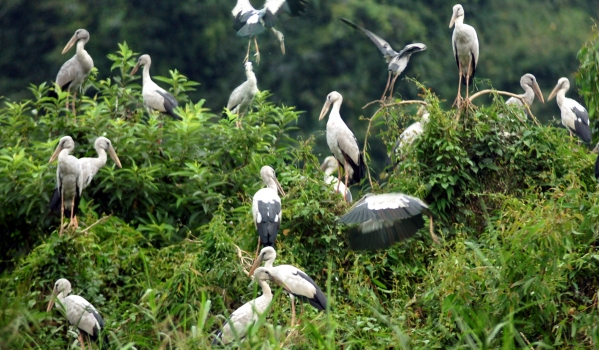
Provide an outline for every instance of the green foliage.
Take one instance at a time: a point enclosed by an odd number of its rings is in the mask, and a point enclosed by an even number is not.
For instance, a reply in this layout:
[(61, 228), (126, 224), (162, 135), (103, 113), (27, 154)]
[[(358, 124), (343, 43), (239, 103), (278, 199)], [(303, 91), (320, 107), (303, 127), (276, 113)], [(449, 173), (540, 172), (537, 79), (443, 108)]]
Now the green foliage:
[(587, 41), (578, 53), (578, 58), (580, 62), (579, 72), (576, 75), (576, 83), (579, 88), (581, 95), (584, 99), (586, 107), (589, 113), (590, 118), (595, 121), (593, 131), (597, 130), (596, 122), (597, 118), (595, 118), (599, 109), (599, 74), (595, 74), (599, 71), (599, 30), (595, 24), (592, 29), (593, 36), (588, 42)]
[[(232, 311), (260, 293), (244, 273), (256, 247), (256, 232), (250, 215), (251, 197), (262, 185), (258, 175), (261, 165), (272, 164), (284, 189), (282, 225), (277, 242), (278, 264), (293, 264), (308, 272), (329, 296), (330, 313), (319, 313), (307, 306), (298, 329), (290, 329), (289, 298), (277, 287), (272, 307), (234, 348), (407, 348), (424, 349), (469, 348), (595, 348), (599, 342), (597, 295), (599, 263), (599, 200), (591, 168), (595, 157), (555, 125), (538, 126), (495, 96), (491, 105), (458, 112), (443, 110), (438, 97), (419, 84), (431, 115), (422, 135), (406, 150), (403, 161), (378, 182), (373, 174), (372, 190), (383, 192), (399, 191), (425, 198), (435, 215), (435, 231), (445, 239), (439, 246), (432, 243), (425, 228), (414, 238), (381, 252), (350, 252), (337, 218), (348, 206), (323, 183), (315, 150), (315, 137), (290, 137), (301, 117), (291, 108), (270, 103), (268, 92), (260, 92), (238, 130), (234, 114), (221, 118), (208, 112), (203, 101), (192, 103), (184, 96), (197, 85), (175, 71), (160, 81), (179, 97), (182, 122), (146, 112), (142, 106), (139, 86), (129, 74), (136, 56), (125, 44), (112, 56), (114, 77), (99, 81), (95, 75), (84, 86), (95, 94), (78, 102), (78, 119), (64, 108), (65, 93), (54, 99), (46, 97), (48, 85), (30, 86), (35, 99), (4, 103), (0, 111), (0, 163), (1, 213), (3, 273), (0, 277), (0, 347), (22, 349), (77, 348), (76, 335), (58, 311), (44, 312), (53, 281), (64, 276), (72, 282), (74, 291), (93, 303), (104, 316), (112, 348), (209, 349), (215, 331), (220, 328)], [(46, 164), (60, 136), (70, 134), (77, 143), (75, 156), (94, 156), (93, 139), (101, 134), (111, 139), (124, 167), (118, 170), (109, 160), (83, 194), (79, 229), (57, 236), (58, 217), (48, 215), (47, 206), (55, 180), (55, 164)], [(397, 127), (413, 119), (407, 109), (388, 107), (370, 119), (374, 132), (391, 149), (400, 131)], [(371, 145), (369, 156), (379, 150)]]

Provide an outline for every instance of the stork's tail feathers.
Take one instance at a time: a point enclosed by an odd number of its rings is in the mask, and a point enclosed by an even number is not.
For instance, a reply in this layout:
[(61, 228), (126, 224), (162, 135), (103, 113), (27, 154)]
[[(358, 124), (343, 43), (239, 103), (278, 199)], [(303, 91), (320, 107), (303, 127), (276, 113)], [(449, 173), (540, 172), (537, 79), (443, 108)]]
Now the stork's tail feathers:
[(363, 153), (359, 153), (359, 159), (358, 164), (353, 163), (353, 162), (350, 164), (353, 170), (353, 176), (351, 180), (350, 184), (356, 184), (360, 182), (366, 175), (367, 170), (365, 160), (364, 162), (364, 157)]
[(61, 206), (61, 198), (60, 191), (56, 188), (55, 188), (52, 194), (50, 201), (50, 211), (53, 212), (60, 212)]
[(279, 222), (264, 222), (258, 224), (258, 231), (261, 242), (263, 247), (271, 246), (274, 247), (280, 224)]

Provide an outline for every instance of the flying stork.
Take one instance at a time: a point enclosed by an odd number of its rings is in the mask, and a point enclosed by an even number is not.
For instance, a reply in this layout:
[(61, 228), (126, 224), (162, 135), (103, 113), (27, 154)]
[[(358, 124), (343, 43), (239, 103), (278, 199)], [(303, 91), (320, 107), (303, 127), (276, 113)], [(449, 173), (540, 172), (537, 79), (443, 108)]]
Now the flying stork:
[[(274, 247), (263, 247), (249, 272), (250, 277), (258, 267), (264, 262), (264, 269), (267, 273), (272, 281), (281, 287), (289, 294), (292, 309), (291, 328), (295, 323), (295, 306), (294, 302), (296, 296), (303, 300), (307, 300), (315, 308), (320, 311), (327, 309), (327, 300), (326, 296), (310, 276), (301, 270), (291, 265), (284, 265), (272, 266), (276, 257), (276, 252)], [(303, 312), (303, 303), (302, 305), (302, 314)]]
[(254, 222), (259, 235), (258, 245), (256, 255), (261, 244), (265, 247), (270, 246), (274, 246), (282, 217), (281, 201), (278, 192), (285, 196), (285, 194), (281, 186), (276, 177), (274, 169), (269, 166), (263, 166), (259, 172), (266, 187), (259, 190), (254, 194), (252, 205), (252, 210)]
[(459, 77), (458, 94), (454, 103), (459, 109), (462, 101), (461, 92), (462, 78), (466, 83), (466, 101), (468, 104), (469, 98), (469, 86), (472, 85), (477, 66), (479, 55), (479, 44), (476, 31), (473, 27), (464, 23), (464, 9), (459, 3), (453, 7), (453, 14), (448, 28), (455, 26), (452, 37), (452, 46), (455, 59), (459, 69)]
[(333, 172), (338, 171), (339, 163), (334, 156), (327, 156), (321, 165), (321, 170), (325, 173), (324, 177), (324, 181), (327, 185), (331, 185), (333, 192), (337, 193), (344, 194), (345, 198), (348, 203), (352, 203), (352, 195), (350, 189), (346, 188), (344, 184), (338, 181), (338, 179), (332, 176)]
[(78, 159), (70, 154), (74, 149), (75, 145), (73, 139), (69, 136), (65, 136), (60, 139), (58, 146), (51, 157), (49, 163), (53, 162), (58, 157), (58, 165), (56, 175), (56, 187), (52, 195), (50, 203), (50, 209), (52, 212), (61, 211), (61, 223), (59, 235), (63, 234), (63, 221), (65, 213), (70, 218), (69, 227), (77, 228), (78, 224), (76, 216), (83, 186), (82, 167)]
[[(248, 62), (244, 63), (247, 80), (232, 91), (226, 107), (231, 113), (238, 115), (237, 126), (241, 128), (241, 119), (249, 108), (255, 96), (259, 91), (257, 84), (257, 79), (252, 67), (252, 63)], [(224, 112), (223, 117), (227, 115)]]
[(109, 139), (105, 137), (98, 137), (94, 144), (95, 149), (99, 157), (94, 158), (92, 157), (80, 158), (79, 163), (81, 164), (83, 185), (82, 186), (82, 190), (88, 187), (91, 182), (101, 167), (102, 167), (106, 164), (107, 156), (107, 152), (120, 169), (122, 167), (120, 161)]
[[(83, 338), (87, 340), (90, 350), (92, 349), (91, 345), (91, 341), (97, 341), (101, 333), (105, 326), (105, 323), (102, 317), (94, 306), (81, 296), (75, 295), (69, 295), (71, 291), (71, 284), (67, 279), (61, 278), (55, 283), (51, 297), (46, 312), (50, 312), (55, 303), (55, 299), (59, 299), (56, 305), (58, 309), (64, 311), (70, 324), (76, 326), (79, 331), (79, 339), (82, 350), (86, 350)], [(102, 349), (109, 349), (109, 339), (105, 333), (102, 342)]]
[[(387, 42), (375, 34), (365, 28), (361, 27), (346, 19), (340, 18), (341, 21), (355, 29), (359, 29), (363, 31), (379, 49), (388, 63), (388, 80), (383, 94), (381, 100), (385, 100), (385, 95), (390, 86), (390, 91), (389, 98), (392, 98), (394, 85), (397, 78), (406, 68), (412, 54), (426, 50), (426, 45), (421, 43), (417, 43), (406, 45), (400, 52), (396, 52)], [(393, 74), (393, 79), (391, 82), (391, 77)]]
[[(345, 187), (347, 188), (349, 184), (359, 183), (361, 179), (365, 177), (366, 173), (366, 166), (363, 155), (360, 151), (355, 136), (343, 121), (339, 112), (343, 99), (340, 93), (334, 91), (328, 94), (326, 101), (320, 113), (319, 120), (322, 120), (329, 110), (331, 110), (326, 127), (326, 135), (327, 143), (331, 151), (345, 172)], [(337, 192), (340, 192), (341, 173), (338, 167), (338, 185)], [(344, 192), (344, 198), (347, 202), (347, 197)]]
[(308, 0), (266, 0), (262, 9), (258, 10), (252, 7), (249, 0), (238, 0), (232, 12), (234, 19), (234, 28), (237, 32), (237, 35), (241, 37), (249, 37), (247, 53), (243, 62), (248, 62), (252, 37), (254, 40), (256, 55), (256, 61), (259, 65), (260, 57), (256, 36), (268, 28), (276, 37), (279, 42), (282, 53), (285, 54), (284, 37), (282, 33), (274, 28), (276, 16), (284, 10), (288, 12), (291, 16), (299, 16), (305, 9)]
[(174, 96), (153, 82), (150, 76), (151, 59), (149, 55), (145, 54), (140, 56), (136, 65), (129, 75), (133, 76), (143, 64), (142, 83), (143, 86), (142, 93), (144, 104), (148, 109), (155, 110), (169, 115), (176, 120), (183, 120), (174, 110), (178, 105), (178, 103)]
[[(77, 89), (79, 89), (84, 81), (88, 76), (94, 66), (93, 60), (84, 48), (85, 44), (89, 41), (90, 36), (88, 31), (84, 29), (78, 29), (63, 49), (62, 54), (68, 52), (76, 43), (76, 54), (62, 65), (56, 77), (55, 83), (63, 90), (67, 90), (73, 93), (72, 111), (74, 116), (76, 116), (75, 104)], [(68, 111), (68, 96), (66, 102), (66, 108)]]
[(386, 194), (367, 194), (359, 201), (344, 215), (340, 218), (340, 222), (350, 225), (358, 225), (350, 227), (348, 234), (349, 245), (352, 250), (375, 250), (388, 248), (397, 242), (409, 239), (420, 229), (424, 226), (423, 214), (430, 216), (430, 233), (433, 240), (438, 244), (438, 240), (432, 229), (432, 214), (426, 204), (419, 199), (402, 193), (388, 193)]
[(571, 138), (573, 131), (584, 143), (591, 143), (592, 135), (590, 127), (589, 115), (586, 109), (579, 103), (572, 99), (565, 97), (566, 92), (570, 89), (570, 84), (568, 78), (562, 76), (548, 98), (550, 100), (556, 97), (557, 103), (561, 111), (561, 118), (562, 124), (569, 130)]
[(265, 268), (257, 268), (254, 273), (254, 279), (259, 284), (262, 289), (262, 295), (246, 303), (233, 312), (230, 316), (229, 320), (217, 334), (213, 342), (213, 346), (220, 343), (224, 345), (231, 343), (236, 339), (240, 339), (245, 336), (249, 327), (257, 321), (261, 314), (265, 312), (272, 301), (273, 295), (271, 290), (267, 282), (270, 278)]

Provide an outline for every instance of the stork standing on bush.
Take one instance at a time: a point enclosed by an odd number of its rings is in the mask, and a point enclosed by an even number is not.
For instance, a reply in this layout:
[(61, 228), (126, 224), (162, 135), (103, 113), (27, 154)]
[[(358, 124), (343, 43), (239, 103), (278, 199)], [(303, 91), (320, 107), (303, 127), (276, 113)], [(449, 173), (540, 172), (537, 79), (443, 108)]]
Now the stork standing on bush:
[(122, 167), (120, 161), (109, 139), (105, 137), (98, 137), (94, 144), (95, 149), (98, 155), (96, 158), (90, 157), (82, 158), (78, 159), (82, 169), (82, 178), (83, 182), (82, 186), (82, 190), (88, 187), (91, 182), (101, 167), (105, 166), (107, 159), (107, 152), (120, 169)]
[(58, 146), (50, 159), (50, 163), (58, 158), (58, 165), (56, 173), (56, 187), (52, 195), (50, 203), (50, 210), (54, 212), (60, 210), (61, 216), (61, 222), (59, 236), (63, 234), (63, 222), (65, 213), (70, 218), (69, 227), (77, 228), (78, 224), (76, 215), (83, 186), (82, 167), (78, 159), (70, 154), (74, 149), (75, 145), (73, 139), (69, 136), (65, 136), (60, 139)]
[[(361, 179), (365, 177), (366, 173), (366, 166), (363, 155), (360, 151), (355, 136), (343, 121), (340, 115), (340, 107), (343, 101), (343, 97), (340, 93), (333, 91), (327, 95), (326, 101), (320, 113), (319, 120), (322, 120), (329, 110), (331, 110), (326, 127), (326, 135), (327, 143), (331, 151), (345, 172), (345, 187), (347, 188), (349, 184), (359, 183)], [(340, 191), (339, 185), (341, 181), (341, 172), (338, 167), (338, 183), (337, 192)], [(347, 201), (346, 191), (343, 198)]]
[(586, 109), (579, 103), (572, 99), (565, 97), (565, 93), (569, 90), (570, 86), (569, 79), (562, 76), (548, 98), (550, 100), (556, 97), (557, 103), (561, 111), (561, 119), (562, 123), (568, 130), (572, 138), (572, 131), (585, 143), (591, 143), (592, 135), (590, 127), (589, 115)]
[(473, 81), (477, 66), (479, 55), (479, 44), (476, 31), (473, 27), (464, 23), (464, 10), (462, 5), (458, 4), (453, 7), (453, 12), (449, 26), (449, 29), (455, 25), (452, 37), (452, 46), (455, 59), (459, 69), (459, 77), (458, 94), (454, 103), (460, 109), (462, 101), (461, 92), (462, 79), (464, 79), (466, 86), (466, 101), (468, 104), (469, 98), (469, 88)]
[(252, 210), (254, 222), (259, 235), (258, 244), (256, 256), (261, 243), (265, 247), (274, 246), (282, 218), (281, 200), (278, 194), (278, 190), (282, 195), (286, 195), (276, 177), (274, 169), (269, 166), (262, 166), (260, 173), (261, 177), (266, 187), (257, 191), (253, 198), (252, 206)]

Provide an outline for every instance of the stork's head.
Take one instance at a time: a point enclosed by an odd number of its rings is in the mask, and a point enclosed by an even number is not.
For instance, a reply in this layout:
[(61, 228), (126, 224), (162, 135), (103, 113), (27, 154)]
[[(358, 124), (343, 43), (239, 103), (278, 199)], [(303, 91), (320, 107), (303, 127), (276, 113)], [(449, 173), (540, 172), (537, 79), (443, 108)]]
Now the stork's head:
[(272, 267), (275, 259), (276, 259), (276, 250), (272, 247), (263, 247), (260, 253), (254, 262), (250, 269), (249, 274), (250, 278), (254, 274), (256, 269), (260, 267), (264, 262), (266, 267)]
[(55, 283), (47, 309), (47, 313), (48, 312), (53, 308), (55, 298), (59, 296), (62, 293), (63, 298), (70, 294), (71, 290), (71, 285), (69, 281), (66, 279), (62, 278), (58, 280)]
[(324, 105), (321, 111), (319, 118), (319, 120), (322, 120), (329, 110), (333, 104), (337, 103), (341, 104), (343, 100), (343, 98), (341, 94), (335, 91), (332, 92), (328, 94)]
[(462, 22), (463, 24), (464, 16), (464, 10), (462, 6), (463, 5), (457, 4), (453, 7), (453, 13), (449, 26), (449, 28), (453, 27), (453, 25), (457, 22), (461, 24)]
[(271, 28), (271, 30), (276, 37), (280, 45), (280, 48), (283, 54), (285, 54), (285, 50), (284, 37), (283, 33), (273, 28)]
[(120, 169), (122, 167), (121, 163), (113, 147), (111, 142), (108, 138), (104, 137), (98, 137), (95, 142), (95, 150), (102, 149), (107, 152)]
[(88, 31), (84, 29), (78, 29), (63, 49), (62, 54), (64, 54), (68, 51), (81, 39), (84, 44), (88, 42), (90, 36)]
[(58, 156), (62, 150), (68, 150), (69, 153), (73, 151), (75, 146), (75, 144), (73, 140), (70, 136), (65, 136), (60, 139), (60, 140), (58, 145), (55, 151), (52, 155), (49, 161), (49, 163), (53, 162)]
[(544, 103), (544, 98), (536, 80), (535, 76), (529, 73), (527, 73), (521, 77), (520, 83), (522, 87), (526, 86), (530, 86), (533, 90), (534, 93), (539, 100), (543, 103)]
[(276, 177), (276, 175), (275, 171), (272, 167), (268, 166), (263, 166), (261, 169), (260, 174), (263, 181), (266, 185), (268, 187), (277, 190), (283, 195), (285, 195), (285, 194), (281, 186)]
[(257, 268), (254, 273), (254, 280), (259, 282), (263, 281), (267, 281), (270, 279), (270, 275), (268, 269), (263, 267), (259, 267), (261, 268)]
[(145, 55), (140, 56), (136, 65), (133, 69), (130, 74), (131, 76), (134, 75), (141, 66), (150, 66), (151, 64), (151, 59), (149, 55), (147, 54), (143, 54)]
[(569, 90), (570, 86), (570, 84), (568, 78), (564, 77), (563, 77), (559, 79), (557, 84), (553, 90), (548, 98), (548, 101), (552, 99), (556, 96), (559, 91), (564, 91), (564, 93)]

